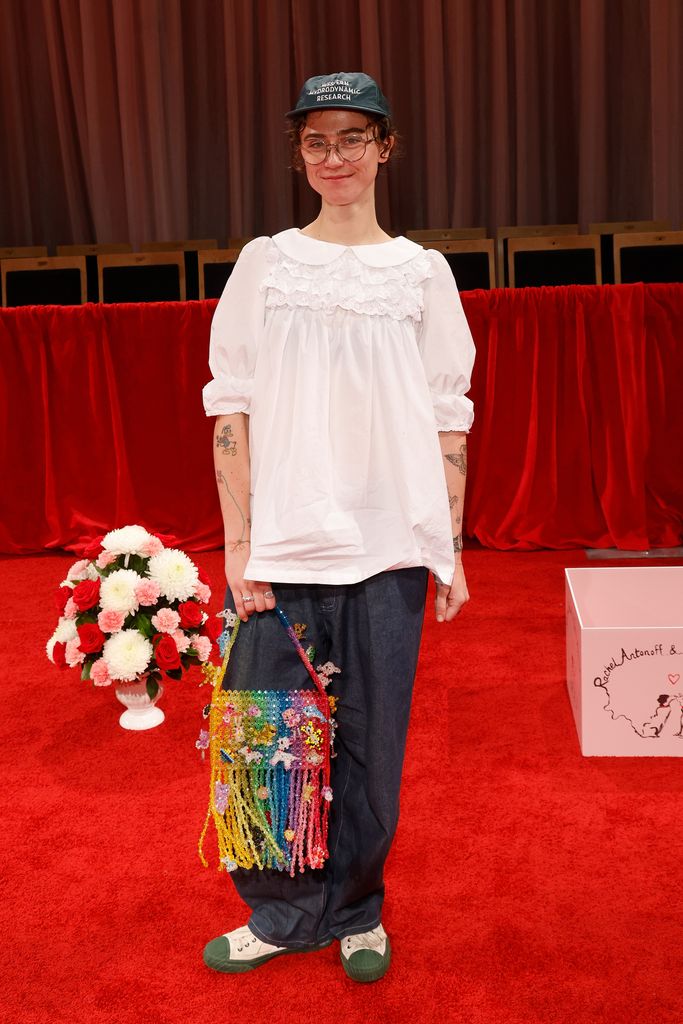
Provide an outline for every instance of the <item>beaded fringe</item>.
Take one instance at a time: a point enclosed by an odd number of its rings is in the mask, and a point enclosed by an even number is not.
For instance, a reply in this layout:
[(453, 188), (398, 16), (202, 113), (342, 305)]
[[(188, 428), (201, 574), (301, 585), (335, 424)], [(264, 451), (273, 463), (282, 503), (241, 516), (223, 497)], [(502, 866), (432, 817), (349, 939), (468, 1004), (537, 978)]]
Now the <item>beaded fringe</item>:
[(329, 806), (332, 796), (330, 781), (331, 699), (315, 690), (225, 691), (221, 689), (230, 643), (222, 670), (217, 673), (209, 713), (208, 743), (211, 771), (209, 807), (199, 843), (199, 854), (204, 866), (209, 866), (202, 847), (211, 819), (216, 827), (221, 870), (231, 871), (240, 868), (273, 868), (286, 871), (292, 876), (306, 867), (321, 868), (328, 855), (327, 846)]

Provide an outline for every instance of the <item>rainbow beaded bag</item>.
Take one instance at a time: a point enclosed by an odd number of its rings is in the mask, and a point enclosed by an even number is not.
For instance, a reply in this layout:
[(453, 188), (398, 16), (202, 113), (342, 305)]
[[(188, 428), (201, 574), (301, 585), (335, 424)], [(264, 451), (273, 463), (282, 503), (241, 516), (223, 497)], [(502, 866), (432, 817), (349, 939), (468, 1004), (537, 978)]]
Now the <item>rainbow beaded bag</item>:
[(327, 843), (329, 806), (333, 796), (330, 786), (330, 761), (334, 731), (333, 713), (336, 699), (325, 694), (331, 673), (340, 671), (330, 663), (317, 673), (306, 650), (282, 609), (277, 605), (275, 611), (317, 689), (313, 690), (222, 690), (222, 685), (231, 652), (238, 636), (240, 620), (232, 613), (232, 630), (223, 634), (224, 648), (222, 668), (212, 666), (214, 687), (208, 711), (208, 731), (203, 729), (197, 747), (209, 750), (211, 773), (209, 807), (198, 847), (203, 866), (209, 866), (202, 848), (211, 819), (216, 827), (221, 869), (231, 871), (241, 868), (272, 868), (288, 872), (292, 876), (306, 868), (321, 868), (328, 855)]

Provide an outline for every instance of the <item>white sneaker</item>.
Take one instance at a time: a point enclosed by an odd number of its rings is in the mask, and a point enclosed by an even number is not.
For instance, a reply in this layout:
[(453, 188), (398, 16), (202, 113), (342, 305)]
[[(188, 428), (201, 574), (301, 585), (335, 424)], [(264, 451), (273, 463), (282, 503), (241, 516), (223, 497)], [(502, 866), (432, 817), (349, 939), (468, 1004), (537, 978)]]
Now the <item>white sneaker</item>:
[(325, 947), (320, 946), (295, 949), (273, 945), (261, 940), (246, 925), (211, 940), (205, 947), (203, 956), (204, 962), (210, 968), (225, 973), (242, 973), (255, 968), (282, 954), (288, 953), (307, 952)]
[(355, 981), (363, 983), (373, 982), (383, 977), (386, 973), (389, 967), (391, 959), (391, 949), (389, 938), (380, 923), (376, 928), (371, 931), (346, 937), (341, 942), (341, 956), (342, 964), (347, 975)]

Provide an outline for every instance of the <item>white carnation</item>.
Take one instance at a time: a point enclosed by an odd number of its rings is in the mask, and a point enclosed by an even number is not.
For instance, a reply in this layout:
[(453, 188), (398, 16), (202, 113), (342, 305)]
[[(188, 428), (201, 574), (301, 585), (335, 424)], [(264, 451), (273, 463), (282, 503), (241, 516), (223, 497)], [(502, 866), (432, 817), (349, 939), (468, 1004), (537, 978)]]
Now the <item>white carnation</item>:
[(113, 680), (133, 681), (147, 669), (153, 654), (153, 648), (151, 642), (135, 629), (125, 629), (112, 636), (105, 642), (102, 655), (108, 667), (110, 675)]
[(74, 620), (67, 619), (64, 617), (60, 617), (57, 627), (48, 641), (46, 645), (46, 652), (50, 660), (53, 661), (53, 652), (55, 644), (59, 642), (66, 643), (74, 639), (78, 636), (77, 629)]
[(195, 586), (198, 580), (198, 570), (189, 557), (182, 551), (175, 549), (166, 549), (150, 559), (148, 569), (149, 577), (157, 581), (161, 589), (161, 593), (169, 600), (186, 600), (193, 595)]
[(102, 610), (117, 611), (127, 615), (137, 611), (139, 602), (135, 594), (135, 589), (144, 578), (134, 571), (127, 569), (118, 569), (102, 580), (100, 591), (100, 602)]
[(110, 531), (102, 540), (102, 548), (115, 554), (139, 554), (151, 538), (151, 534), (141, 526), (133, 525)]

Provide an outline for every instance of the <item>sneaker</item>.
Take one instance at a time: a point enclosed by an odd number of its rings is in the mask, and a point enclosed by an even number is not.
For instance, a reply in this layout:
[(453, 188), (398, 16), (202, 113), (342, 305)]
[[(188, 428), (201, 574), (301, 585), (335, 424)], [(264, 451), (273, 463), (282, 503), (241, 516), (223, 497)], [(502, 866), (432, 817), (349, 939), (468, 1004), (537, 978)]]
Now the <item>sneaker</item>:
[(391, 949), (388, 937), (381, 924), (371, 931), (346, 937), (341, 942), (341, 961), (347, 976), (356, 982), (367, 983), (377, 981), (385, 975), (389, 967), (391, 959)]
[(212, 940), (205, 946), (203, 956), (204, 963), (211, 969), (225, 973), (242, 973), (256, 968), (281, 954), (305, 952), (321, 949), (331, 944), (332, 939), (324, 944), (297, 949), (272, 945), (260, 939), (245, 925)]

